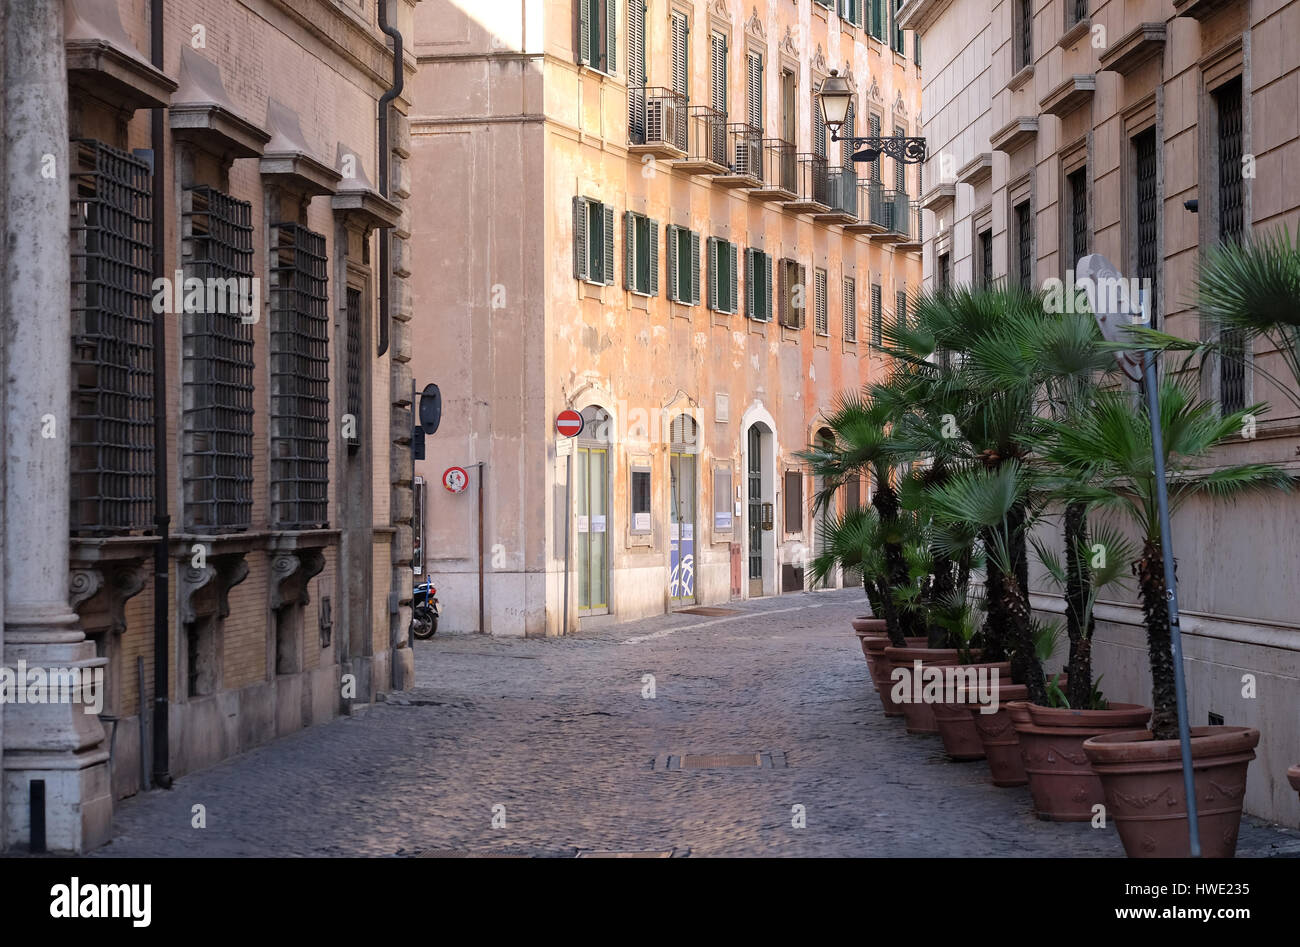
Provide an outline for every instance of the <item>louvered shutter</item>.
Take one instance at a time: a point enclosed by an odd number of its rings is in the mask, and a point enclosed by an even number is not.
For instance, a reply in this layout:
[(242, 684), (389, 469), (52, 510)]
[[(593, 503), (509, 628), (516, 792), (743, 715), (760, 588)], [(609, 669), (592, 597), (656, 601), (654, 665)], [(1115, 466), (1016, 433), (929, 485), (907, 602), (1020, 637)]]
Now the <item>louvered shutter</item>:
[(766, 254), (761, 255), (763, 281), (762, 288), (763, 316), (764, 321), (772, 321), (772, 258)]
[[(906, 174), (904, 162), (896, 159), (894, 163), (895, 165), (895, 188), (900, 195), (906, 193)], [(904, 137), (906, 133), (902, 127), (896, 126), (894, 130), (895, 137)]]
[(649, 237), (647, 242), (649, 253), (649, 276), (648, 291), (651, 296), (658, 296), (659, 290), (659, 251), (658, 246), (659, 224), (652, 220), (647, 222)]
[(815, 331), (819, 334), (827, 334), (827, 319), (828, 298), (827, 274), (825, 270), (815, 270), (814, 278), (815, 290)]
[(864, 4), (865, 0), (853, 0), (853, 8), (854, 12), (852, 21), (857, 28), (862, 28), (864, 20), (863, 11), (864, 13)]
[(795, 268), (796, 272), (796, 285), (804, 290), (801, 294), (803, 304), (797, 312), (798, 324), (799, 328), (803, 328), (806, 324), (806, 267), (801, 264), (796, 264)]
[(606, 42), (604, 71), (612, 76), (616, 71), (617, 23), (617, 0), (604, 0), (606, 17)]
[(748, 100), (748, 122), (751, 126), (761, 129), (763, 125), (763, 62), (761, 54), (751, 53), (747, 54), (748, 70), (747, 82)]
[(747, 248), (745, 252), (746, 286), (746, 317), (752, 319), (757, 319), (755, 269), (755, 250)]
[(852, 158), (854, 147), (851, 139), (856, 135), (856, 109), (854, 100), (850, 101), (841, 135), (844, 140), (841, 144), (842, 167), (852, 169), (854, 165)]
[(791, 263), (787, 260), (781, 260), (778, 264), (778, 319), (784, 325), (790, 325), (793, 321), (793, 309), (791, 295)]
[(856, 341), (856, 284), (854, 279), (844, 279), (844, 313), (843, 317), (844, 327), (844, 336), (846, 340)]
[(697, 233), (691, 232), (689, 236), (691, 258), (690, 269), (691, 286), (690, 291), (690, 303), (697, 306), (700, 302), (700, 239)]
[(726, 40), (723, 35), (715, 32), (712, 36), (712, 46), (711, 79), (712, 85), (711, 96), (713, 109), (725, 117), (727, 109), (727, 55)]
[(591, 22), (590, 18), (591, 10), (590, 0), (576, 0), (578, 9), (578, 63), (586, 65), (590, 65), (592, 61), (592, 51), (590, 47), (591, 29)]
[(730, 276), (729, 303), (727, 311), (734, 314), (738, 311), (738, 247), (733, 243), (727, 244), (730, 264), (729, 272)]
[(636, 290), (640, 288), (636, 285), (635, 233), (635, 218), (631, 212), (624, 212), (625, 232), (625, 272), (624, 287), (628, 290)]
[(812, 102), (813, 124), (813, 150), (815, 156), (825, 158), (827, 153), (826, 131), (824, 121), (824, 116), (819, 102), (814, 91)]
[(719, 249), (717, 239), (709, 236), (707, 246), (708, 282), (708, 308), (712, 310), (719, 310), (720, 292), (718, 277), (718, 263)]
[(574, 277), (580, 279), (588, 279), (590, 275), (588, 265), (587, 201), (580, 197), (573, 197), (573, 233)]
[(685, 16), (678, 12), (674, 11), (671, 18), (672, 30), (672, 60), (671, 79), (673, 91), (681, 95), (687, 95), (689, 91), (687, 79), (688, 73), (687, 63), (688, 59), (688, 26)]
[(604, 248), (604, 281), (604, 285), (614, 285), (614, 220), (612, 207), (602, 204), (603, 214)]
[(678, 228), (670, 224), (665, 227), (666, 237), (666, 252), (668, 293), (669, 300), (681, 301), (678, 283), (677, 264), (678, 255), (677, 250), (677, 236)]
[[(869, 120), (870, 136), (878, 138), (880, 134), (880, 121), (879, 116), (872, 114)], [(871, 163), (871, 180), (877, 182), (881, 181), (880, 168), (880, 159), (878, 155)]]
[[(627, 0), (629, 57), (628, 85), (645, 86), (648, 79), (646, 57), (645, 15), (646, 7), (644, 0)], [(611, 7), (614, 6), (614, 0), (609, 0)]]

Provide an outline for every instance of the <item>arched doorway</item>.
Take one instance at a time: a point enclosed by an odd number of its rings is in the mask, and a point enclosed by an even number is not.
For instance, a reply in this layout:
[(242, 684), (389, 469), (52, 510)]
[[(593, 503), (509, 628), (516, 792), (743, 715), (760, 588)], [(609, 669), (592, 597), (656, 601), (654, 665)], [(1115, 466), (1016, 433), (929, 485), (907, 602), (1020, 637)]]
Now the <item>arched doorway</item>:
[(683, 414), (675, 417), (671, 423), (669, 461), (670, 471), (669, 538), (670, 553), (669, 594), (672, 607), (680, 607), (695, 604), (695, 531), (697, 516), (698, 474), (698, 426), (694, 418)]
[[(819, 556), (825, 551), (824, 542), (825, 530), (829, 522), (833, 521), (836, 514), (836, 504), (833, 499), (828, 505), (819, 509), (814, 513), (813, 534), (811, 547), (813, 557)], [(833, 432), (827, 427), (822, 427), (816, 433), (814, 440), (815, 447), (820, 450), (828, 450), (834, 447), (835, 440)], [(814, 497), (825, 487), (825, 481), (822, 476), (814, 477)]]
[(609, 412), (595, 405), (583, 409), (584, 427), (575, 444), (574, 461), (573, 515), (575, 519), (577, 590), (577, 609), (579, 616), (608, 614), (609, 604), (610, 466), (611, 427)]
[(766, 423), (757, 420), (747, 428), (745, 437), (746, 531), (745, 567), (748, 580), (748, 597), (756, 597), (776, 593), (775, 566), (774, 493), (773, 433)]

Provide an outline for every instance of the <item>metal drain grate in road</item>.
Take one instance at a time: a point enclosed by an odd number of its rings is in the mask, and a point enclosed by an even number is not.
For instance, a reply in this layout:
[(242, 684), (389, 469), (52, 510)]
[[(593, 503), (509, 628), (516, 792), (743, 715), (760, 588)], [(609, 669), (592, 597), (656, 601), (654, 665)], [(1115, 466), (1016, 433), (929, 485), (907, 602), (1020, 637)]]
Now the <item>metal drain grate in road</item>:
[(438, 849), (421, 850), (415, 857), (424, 858), (525, 858), (530, 857), (523, 854), (491, 852), (473, 852), (466, 850), (448, 849), (444, 850)]
[(687, 609), (680, 610), (679, 614), (686, 614), (708, 616), (721, 616), (735, 614), (740, 614), (740, 610), (727, 608), (715, 607), (696, 607)]
[(673, 856), (675, 849), (664, 851), (622, 851), (600, 850), (585, 850), (579, 849), (575, 857), (580, 858), (669, 858)]
[(651, 768), (656, 771), (702, 770), (728, 768), (734, 769), (773, 768), (786, 768), (788, 764), (784, 751), (763, 751), (752, 753), (660, 755), (652, 761)]

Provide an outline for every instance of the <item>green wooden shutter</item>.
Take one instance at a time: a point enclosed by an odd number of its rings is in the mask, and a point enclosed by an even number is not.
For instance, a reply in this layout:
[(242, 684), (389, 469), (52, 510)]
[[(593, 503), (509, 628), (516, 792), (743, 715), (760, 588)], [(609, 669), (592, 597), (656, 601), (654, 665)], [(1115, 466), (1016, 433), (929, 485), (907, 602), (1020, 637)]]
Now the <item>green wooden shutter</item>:
[(727, 52), (725, 36), (715, 32), (712, 36), (711, 79), (712, 83), (711, 96), (711, 104), (714, 110), (725, 116), (727, 109)]
[(675, 301), (681, 301), (678, 283), (677, 264), (678, 256), (677, 249), (677, 227), (670, 224), (665, 227), (666, 238), (667, 286), (669, 299)]
[[(649, 232), (647, 244), (649, 253), (649, 280), (647, 290), (651, 296), (658, 296), (659, 290), (659, 251), (658, 246), (659, 226), (656, 221), (651, 220), (646, 223)], [(631, 0), (635, 3), (639, 0)]]
[(730, 283), (728, 312), (733, 314), (737, 312), (739, 307), (738, 286), (738, 247), (733, 243), (727, 243), (730, 264), (729, 271)]
[(587, 202), (581, 197), (573, 197), (573, 233), (574, 277), (580, 279), (588, 279), (590, 275), (588, 265)]
[(640, 288), (636, 285), (635, 233), (635, 219), (632, 213), (625, 211), (624, 215), (625, 231), (625, 258), (624, 287), (628, 290), (636, 290)]
[(748, 72), (747, 76), (748, 112), (747, 119), (749, 124), (753, 127), (761, 129), (763, 125), (763, 60), (761, 54), (751, 52), (747, 54)]
[(812, 100), (813, 128), (813, 150), (815, 156), (825, 158), (827, 153), (826, 129), (824, 122), (824, 116), (819, 102), (816, 96), (816, 90), (814, 89)]
[(671, 79), (673, 91), (681, 95), (689, 95), (688, 80), (688, 26), (685, 15), (677, 11), (673, 11), (671, 19), (672, 31), (672, 56)]
[[(870, 136), (875, 137), (880, 137), (880, 119), (878, 115), (872, 114), (869, 120)], [(878, 182), (882, 179), (880, 172), (881, 167), (879, 155), (871, 163), (870, 169), (871, 180)]]
[(854, 4), (853, 24), (859, 28), (862, 28), (864, 19), (864, 0), (853, 0)]
[(578, 25), (577, 61), (581, 64), (591, 65), (591, 50), (590, 46), (591, 30), (591, 22), (590, 17), (591, 11), (590, 0), (576, 0), (578, 11), (577, 21)]
[(604, 248), (604, 285), (614, 285), (614, 227), (613, 208), (607, 205), (602, 205), (603, 213)]
[(708, 282), (707, 292), (708, 298), (708, 309), (719, 310), (718, 260), (719, 254), (718, 240), (709, 236), (707, 244)]
[(765, 253), (760, 255), (762, 267), (762, 289), (763, 321), (772, 321), (772, 299), (771, 290), (773, 282), (772, 273), (772, 258)]
[(755, 251), (751, 248), (746, 248), (745, 253), (746, 291), (746, 308), (745, 313), (747, 318), (752, 319), (757, 318), (755, 264)]
[[(645, 86), (648, 80), (646, 57), (645, 16), (646, 10), (645, 0), (627, 0), (628, 20), (628, 43), (629, 49), (628, 82), (629, 86)], [(609, 0), (613, 6), (614, 0)]]
[(617, 25), (617, 0), (604, 0), (606, 11), (606, 30), (605, 71), (612, 76), (616, 71)]
[(700, 239), (697, 233), (691, 232), (689, 236), (691, 260), (690, 265), (690, 276), (691, 280), (690, 293), (690, 301), (693, 305), (697, 305), (701, 302), (700, 289)]

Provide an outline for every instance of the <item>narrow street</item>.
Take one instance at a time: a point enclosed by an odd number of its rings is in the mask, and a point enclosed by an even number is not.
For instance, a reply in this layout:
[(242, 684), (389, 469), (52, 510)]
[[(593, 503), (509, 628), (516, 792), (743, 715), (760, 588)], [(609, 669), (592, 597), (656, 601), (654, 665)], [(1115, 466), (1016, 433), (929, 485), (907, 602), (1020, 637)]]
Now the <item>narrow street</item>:
[[(113, 841), (95, 854), (110, 856), (434, 855), (460, 853), (570, 857), (580, 850), (701, 856), (1124, 856), (1115, 829), (1036, 821), (1025, 789), (997, 789), (988, 782), (986, 764), (946, 762), (938, 738), (907, 736), (901, 722), (884, 718), (848, 621), (861, 611), (861, 591), (844, 590), (735, 603), (724, 616), (677, 614), (547, 641), (442, 635), (417, 647), (418, 688), (356, 716), (322, 725), (178, 780), (174, 788), (123, 801), (115, 812)], [(1300, 855), (1300, 839), (1246, 819), (1237, 856)], [(758, 753), (762, 766), (680, 769), (680, 756)], [(194, 805), (203, 805), (207, 828), (191, 828)], [(794, 806), (804, 807), (806, 828), (792, 827)], [(653, 674), (654, 698), (641, 696)]]

